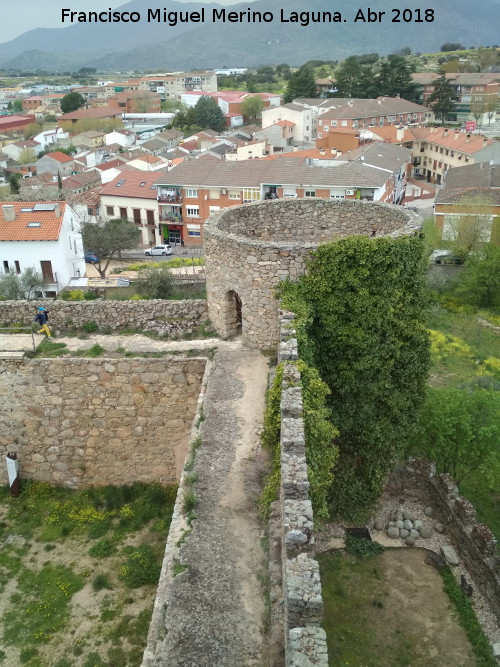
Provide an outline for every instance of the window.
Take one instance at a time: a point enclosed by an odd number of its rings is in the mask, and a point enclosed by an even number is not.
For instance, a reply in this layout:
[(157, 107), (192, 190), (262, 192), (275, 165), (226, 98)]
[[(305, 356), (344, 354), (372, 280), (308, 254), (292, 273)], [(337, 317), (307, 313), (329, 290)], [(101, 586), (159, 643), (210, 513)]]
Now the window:
[(307, 197), (312, 198), (316, 197), (316, 195), (315, 190), (305, 190), (304, 193), (304, 197)]
[(112, 206), (106, 206), (106, 214), (110, 216), (113, 216), (114, 214), (114, 207)]
[(246, 202), (259, 201), (260, 199), (260, 189), (258, 188), (243, 188), (243, 201)]
[(196, 189), (186, 189), (185, 192), (186, 194), (184, 195), (188, 198), (197, 198), (198, 196), (198, 190)]
[(186, 206), (186, 215), (189, 217), (199, 217), (199, 206)]
[(229, 191), (229, 199), (234, 200), (240, 200), (241, 198), (241, 193), (238, 191)]
[(220, 210), (220, 206), (210, 206), (209, 209), (209, 213), (212, 214), (212, 213)]
[(318, 132), (318, 138), (322, 138), (322, 133), (320, 132)]
[(19, 261), (16, 260), (15, 262), (15, 266), (16, 272), (17, 274), (21, 274), (20, 264)]
[(115, 187), (121, 187), (125, 181), (125, 179), (121, 179), (116, 183)]
[(187, 226), (188, 236), (191, 237), (200, 237), (201, 235), (201, 225), (189, 224)]
[(141, 223), (141, 210), (139, 209), (133, 209), (133, 217), (134, 223), (140, 225)]
[(8, 261), (5, 261), (4, 259), (3, 264), (4, 273), (8, 274), (10, 272), (9, 269), (9, 265)]
[(336, 120), (332, 120), (330, 124), (332, 128), (336, 128), (337, 126), (337, 122)]
[(146, 212), (147, 220), (147, 224), (149, 225), (153, 225), (155, 224), (154, 211), (150, 210), (147, 210)]
[(341, 122), (341, 126), (344, 127), (348, 126), (347, 125), (347, 120), (342, 120)]
[(330, 193), (330, 199), (345, 199), (345, 191), (339, 191), (331, 190)]
[(119, 210), (119, 212), (120, 218), (125, 219), (127, 219), (127, 209), (125, 208), (120, 207)]

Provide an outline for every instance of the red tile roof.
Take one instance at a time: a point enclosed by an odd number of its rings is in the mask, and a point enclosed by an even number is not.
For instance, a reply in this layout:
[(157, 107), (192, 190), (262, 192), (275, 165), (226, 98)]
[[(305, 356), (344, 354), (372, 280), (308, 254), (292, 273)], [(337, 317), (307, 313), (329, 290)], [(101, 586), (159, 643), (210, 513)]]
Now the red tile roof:
[[(66, 202), (43, 202), (43, 204), (38, 204), (35, 202), (2, 202), (0, 209), (0, 241), (54, 241), (58, 240), (65, 211), (66, 206)], [(4, 207), (9, 205), (14, 206), (15, 216), (15, 220), (11, 221), (5, 221)], [(34, 210), (39, 206), (47, 207), (58, 203), (60, 210), (60, 216), (57, 217), (55, 210)], [(29, 223), (40, 223), (40, 226), (28, 226)]]
[(60, 151), (53, 151), (55, 152), (47, 153), (46, 156), (51, 158), (57, 161), (62, 163), (71, 161), (74, 159), (73, 158), (65, 154)]
[(158, 172), (131, 171), (127, 171), (121, 173), (112, 181), (104, 186), (101, 192), (101, 196), (131, 197), (145, 199), (157, 199), (156, 188), (150, 187), (155, 184), (159, 176)]

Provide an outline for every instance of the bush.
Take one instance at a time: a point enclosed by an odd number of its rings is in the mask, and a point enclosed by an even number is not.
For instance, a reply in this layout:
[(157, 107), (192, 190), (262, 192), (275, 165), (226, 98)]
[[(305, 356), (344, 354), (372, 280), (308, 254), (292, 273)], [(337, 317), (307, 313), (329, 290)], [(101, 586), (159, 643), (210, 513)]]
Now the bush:
[(89, 549), (89, 555), (95, 558), (105, 558), (109, 556), (114, 553), (116, 549), (114, 545), (111, 541), (106, 539), (103, 539), (99, 541)]
[(134, 283), (139, 294), (145, 296), (155, 299), (165, 299), (169, 298), (173, 290), (173, 279), (172, 274), (168, 266), (163, 265), (158, 268), (149, 268), (141, 272), (140, 275)]
[(142, 545), (132, 550), (124, 566), (119, 569), (119, 577), (129, 588), (135, 588), (148, 584), (153, 585), (157, 584), (159, 577), (161, 568), (161, 564), (150, 545)]
[(84, 294), (84, 299), (87, 300), (95, 300), (99, 298), (98, 294), (96, 292), (92, 291), (86, 291)]
[(363, 538), (357, 538), (347, 532), (345, 542), (345, 548), (346, 552), (362, 560), (367, 560), (384, 552), (385, 548), (379, 543)]
[(103, 574), (99, 574), (93, 579), (92, 585), (93, 589), (97, 592), (103, 589), (107, 589), (109, 590), (113, 588), (110, 581), (108, 575)]
[(87, 333), (92, 333), (98, 330), (98, 326), (96, 322), (92, 320), (93, 321), (88, 321), (83, 324), (82, 326), (82, 330)]

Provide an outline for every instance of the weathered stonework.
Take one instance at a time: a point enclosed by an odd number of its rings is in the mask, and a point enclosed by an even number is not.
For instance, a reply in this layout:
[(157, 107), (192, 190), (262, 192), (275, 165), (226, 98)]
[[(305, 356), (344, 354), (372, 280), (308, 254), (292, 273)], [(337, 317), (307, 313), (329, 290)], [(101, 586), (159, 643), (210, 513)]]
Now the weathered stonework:
[[(131, 359), (78, 358), (25, 359), (20, 362), (0, 361), (0, 444), (3, 451), (17, 451), (21, 476), (78, 489), (91, 484), (128, 484), (136, 481), (174, 483), (178, 480), (185, 456), (192, 421), (195, 413), (206, 360), (201, 358)], [(0, 466), (0, 483), (7, 483), (5, 466)]]
[[(178, 301), (158, 300), (129, 301), (107, 300), (81, 301), (43, 300), (44, 305), (49, 311), (49, 327), (80, 328), (87, 322), (94, 321), (99, 328), (115, 331), (124, 328), (145, 328), (147, 324), (153, 320), (174, 320), (195, 325), (208, 318), (207, 305), (206, 300), (182, 300)], [(13, 323), (20, 323), (24, 326), (31, 327), (38, 306), (42, 301), (0, 301), (0, 326)]]
[(387, 487), (390, 492), (398, 495), (402, 494), (415, 497), (434, 508), (450, 539), (468, 571), (472, 576), (477, 587), (487, 598), (496, 616), (500, 621), (500, 558), (496, 552), (497, 542), (490, 529), (483, 524), (477, 524), (474, 507), (468, 500), (458, 495), (457, 486), (449, 474), (435, 475), (435, 465), (428, 461), (417, 459), (409, 459), (408, 466), (398, 466), (390, 476)]
[(283, 358), (294, 359), (296, 352), (288, 343), (282, 326), (281, 337), (278, 322), (278, 305), (274, 292), (278, 283), (288, 277), (293, 279), (305, 272), (307, 256), (321, 244), (353, 235), (397, 237), (414, 233), (421, 227), (421, 220), (415, 213), (392, 205), (353, 201), (335, 202), (302, 199), (290, 201), (270, 201), (229, 208), (211, 215), (204, 227), (207, 292), (210, 319), (221, 336), (231, 336), (240, 326), (237, 296), (241, 301), (241, 329), (245, 346), (266, 348), (272, 346), (281, 338), (283, 349), (291, 355)]
[(302, 392), (300, 384), (301, 375), (296, 366), (291, 360), (298, 357), (289, 355), (291, 350), (296, 351), (297, 342), (294, 336), (293, 313), (282, 313), (280, 324), (281, 336), (289, 339), (280, 345), (279, 361), (284, 362), (280, 409), (281, 424), (280, 435), (280, 464), (281, 472), (280, 501), (276, 509), (281, 525), (279, 540), (281, 547), (281, 585), (283, 600), (283, 618), (276, 610), (273, 617), (283, 626), (285, 645), (285, 667), (327, 667), (328, 661), (325, 632), (320, 627), (323, 611), (319, 565), (314, 559), (314, 528), (312, 504), (309, 498), (309, 485), (305, 445)]

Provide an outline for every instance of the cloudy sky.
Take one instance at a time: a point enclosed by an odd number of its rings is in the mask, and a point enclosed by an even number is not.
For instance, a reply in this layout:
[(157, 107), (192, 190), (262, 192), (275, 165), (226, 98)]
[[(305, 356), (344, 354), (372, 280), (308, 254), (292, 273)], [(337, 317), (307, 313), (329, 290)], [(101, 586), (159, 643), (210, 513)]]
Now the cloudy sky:
[[(102, 11), (126, 4), (128, 0), (46, 0), (42, 2), (38, 0), (23, 0), (17, 3), (10, 0), (0, 0), (0, 43), (6, 42), (29, 30), (40, 27), (62, 27), (61, 20), (61, 9), (66, 8), (75, 11)], [(234, 4), (237, 0), (217, 0), (218, 4), (227, 5)], [(157, 6), (163, 6), (160, 1)]]

